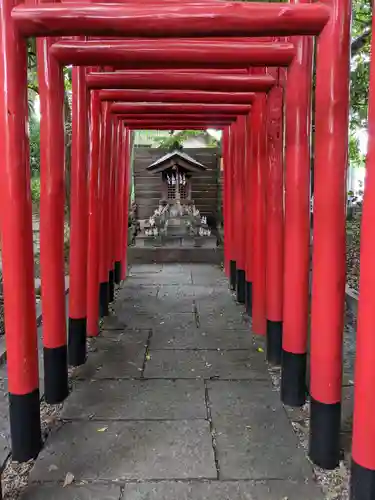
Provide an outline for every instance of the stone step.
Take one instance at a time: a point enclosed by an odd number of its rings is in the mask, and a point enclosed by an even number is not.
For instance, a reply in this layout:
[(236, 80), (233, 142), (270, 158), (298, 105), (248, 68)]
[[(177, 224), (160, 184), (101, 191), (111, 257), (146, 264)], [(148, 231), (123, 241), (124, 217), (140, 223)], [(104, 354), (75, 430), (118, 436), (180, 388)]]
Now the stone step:
[(139, 247), (135, 246), (128, 249), (128, 264), (173, 263), (208, 263), (220, 265), (223, 261), (223, 249), (220, 247), (208, 248), (210, 247), (187, 247), (181, 246), (172, 248), (168, 247)]

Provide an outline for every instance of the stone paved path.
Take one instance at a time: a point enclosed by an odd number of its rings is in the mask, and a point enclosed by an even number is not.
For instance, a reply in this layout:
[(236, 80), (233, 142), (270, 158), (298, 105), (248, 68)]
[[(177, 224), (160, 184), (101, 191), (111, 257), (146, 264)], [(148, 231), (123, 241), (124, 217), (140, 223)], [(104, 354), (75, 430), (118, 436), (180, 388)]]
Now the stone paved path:
[[(114, 315), (106, 320), (101, 337), (94, 340), (87, 364), (75, 371), (72, 392), (62, 409), (61, 424), (50, 436), (31, 473), (29, 486), (23, 500), (255, 500), (321, 500), (323, 496), (313, 480), (312, 469), (297, 441), (277, 393), (272, 388), (263, 353), (258, 351), (251, 337), (250, 326), (242, 316), (242, 308), (235, 303), (228, 289), (226, 280), (219, 269), (205, 265), (133, 266), (124, 287), (119, 291)], [(75, 475), (73, 484), (62, 488), (67, 472)]]

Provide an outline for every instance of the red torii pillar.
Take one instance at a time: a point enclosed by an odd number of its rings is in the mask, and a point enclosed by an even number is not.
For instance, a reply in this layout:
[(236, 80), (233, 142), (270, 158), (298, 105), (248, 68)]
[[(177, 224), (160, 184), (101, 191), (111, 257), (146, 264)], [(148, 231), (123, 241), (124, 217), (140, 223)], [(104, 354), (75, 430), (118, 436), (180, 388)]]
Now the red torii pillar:
[(119, 155), (117, 150), (118, 146), (118, 132), (119, 122), (115, 118), (112, 122), (112, 130), (111, 145), (109, 153), (110, 158), (109, 187), (108, 214), (107, 222), (108, 232), (108, 266), (109, 274), (108, 278), (109, 286), (109, 302), (113, 302), (114, 298), (115, 286), (114, 254), (115, 240), (115, 220), (116, 212), (115, 208), (117, 203), (116, 196), (116, 186), (115, 179), (116, 177), (115, 172), (117, 167), (118, 157)]
[(310, 176), (311, 162), (310, 155), (312, 71), (313, 42), (310, 37), (293, 37), (297, 52), (296, 57), (289, 69), (286, 88), (285, 175), (285, 205), (284, 284), (283, 323), (281, 398), (283, 403), (292, 406), (302, 406), (306, 400), (306, 362), (309, 298), (310, 238)]
[(86, 88), (85, 77), (86, 70), (82, 67), (73, 67), (72, 72), (72, 146), (70, 211), (71, 215), (70, 232), (70, 268), (69, 291), (69, 321), (68, 354), (69, 365), (78, 366), (85, 363), (86, 357), (87, 304), (87, 276), (88, 246), (88, 140), (89, 95)]
[(64, 86), (62, 69), (57, 60), (48, 54), (52, 40), (47, 38), (37, 39), (38, 71), (41, 116), (40, 129), (41, 193), (40, 206), (40, 248), (42, 295), (44, 372), (45, 394), (46, 401), (51, 404), (61, 403), (69, 394), (68, 385), (67, 344), (65, 299), (64, 244), (65, 195), (64, 134)]
[(312, 301), (311, 316), (311, 373), (310, 392), (311, 396), (310, 411), (310, 442), (309, 455), (312, 461), (323, 468), (334, 468), (339, 464), (340, 454), (341, 387), (342, 379), (342, 345), (345, 289), (346, 207), (346, 179), (348, 147), (350, 37), (351, 6), (349, 0), (326, 0), (326, 4), (331, 7), (334, 13), (318, 38), (315, 101), (315, 130), (314, 197), (314, 227)]
[[(375, 311), (374, 296), (375, 274), (374, 256), (375, 246), (374, 230), (375, 202), (375, 103), (374, 97), (375, 83), (375, 60), (372, 58), (370, 69), (370, 89), (368, 119), (368, 129), (369, 137), (366, 167), (366, 181), (361, 226), (360, 281), (360, 289), (358, 309), (358, 322), (356, 338), (356, 353), (354, 393), (353, 445), (352, 450), (351, 479), (351, 500), (369, 500), (375, 497), (375, 455), (374, 448), (375, 436), (374, 413), (374, 392), (373, 383), (375, 376), (375, 362), (374, 355), (375, 351), (374, 338)], [(375, 53), (375, 38), (372, 37), (371, 47), (373, 58)], [(374, 29), (375, 18), (373, 15), (372, 28)]]
[(245, 301), (246, 311), (249, 316), (252, 316), (252, 302), (253, 280), (253, 244), (254, 236), (253, 232), (254, 226), (254, 191), (256, 179), (255, 178), (255, 165), (254, 146), (253, 142), (254, 138), (254, 131), (252, 127), (252, 117), (250, 113), (247, 117), (247, 145), (246, 143), (247, 150), (245, 188), (246, 203), (245, 210), (245, 250), (246, 254), (245, 263), (246, 268), (245, 273)]
[(122, 272), (121, 277), (123, 281), (126, 277), (127, 273), (127, 259), (128, 237), (128, 222), (130, 199), (130, 168), (131, 140), (131, 135), (127, 127), (125, 136), (124, 163), (124, 182), (125, 194), (123, 199), (124, 207), (124, 212), (123, 210), (124, 218), (123, 228), (122, 251), (122, 255), (121, 268)]
[(266, 307), (267, 333), (267, 348), (266, 353), (268, 362), (280, 365), (282, 349), (282, 333), (283, 317), (282, 313), (283, 303), (283, 249), (284, 241), (283, 237), (284, 215), (283, 197), (284, 197), (283, 170), (283, 90), (280, 84), (279, 69), (270, 69), (270, 73), (278, 80), (278, 84), (268, 93), (267, 106), (268, 164), (266, 184), (267, 188), (266, 215)]
[(230, 287), (233, 291), (236, 290), (237, 273), (236, 266), (236, 229), (235, 224), (236, 202), (236, 163), (237, 159), (236, 136), (236, 123), (233, 123), (229, 128), (229, 145), (228, 147), (230, 160), (229, 179), (229, 193), (228, 197), (230, 220), (230, 254), (229, 269)]
[(222, 149), (223, 167), (224, 171), (223, 180), (224, 185), (223, 188), (223, 196), (222, 200), (223, 204), (224, 237), (224, 271), (229, 279), (230, 243), (231, 224), (230, 215), (229, 195), (230, 193), (229, 176), (230, 172), (229, 159), (229, 127), (224, 127), (222, 134)]
[(233, 125), (235, 137), (235, 141), (234, 146), (236, 149), (234, 153), (235, 163), (235, 183), (234, 202), (235, 206), (234, 219), (234, 227), (236, 266), (236, 283), (237, 301), (243, 305), (245, 302), (245, 276), (246, 266), (245, 255), (246, 251), (245, 246), (245, 200), (246, 158), (246, 116), (239, 116), (235, 125)]
[(102, 317), (109, 315), (109, 289), (108, 242), (108, 230), (109, 198), (110, 170), (110, 149), (112, 133), (112, 120), (109, 108), (109, 103), (104, 102), (102, 105), (102, 123), (100, 160), (99, 173), (99, 201), (100, 213), (99, 218), (100, 222), (99, 237), (100, 258), (99, 271), (99, 315)]
[(124, 217), (124, 198), (125, 194), (124, 179), (125, 157), (125, 141), (127, 132), (122, 121), (119, 119), (117, 131), (118, 151), (117, 165), (115, 173), (115, 187), (116, 195), (114, 209), (114, 240), (113, 244), (114, 270), (114, 282), (119, 285), (121, 281), (122, 240)]
[(252, 112), (253, 142), (254, 159), (255, 165), (253, 194), (254, 200), (253, 224), (252, 267), (253, 280), (252, 287), (252, 305), (253, 333), (261, 335), (266, 335), (266, 181), (268, 157), (267, 152), (267, 96), (264, 94), (259, 94), (253, 105)]
[(102, 135), (101, 131), (102, 127), (101, 106), (98, 91), (92, 91), (90, 101), (90, 133), (89, 137), (90, 143), (89, 170), (88, 223), (88, 247), (89, 249), (87, 261), (87, 335), (91, 337), (99, 334), (99, 292), (100, 240), (100, 219), (99, 196), (99, 173), (101, 160), (100, 155), (103, 149), (100, 144), (102, 139)]

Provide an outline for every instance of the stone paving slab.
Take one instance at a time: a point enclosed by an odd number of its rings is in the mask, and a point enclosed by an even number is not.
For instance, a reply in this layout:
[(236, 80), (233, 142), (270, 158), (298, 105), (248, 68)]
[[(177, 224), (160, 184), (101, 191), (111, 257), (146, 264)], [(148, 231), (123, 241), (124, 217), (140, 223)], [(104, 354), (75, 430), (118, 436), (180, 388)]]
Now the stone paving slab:
[(196, 324), (195, 315), (191, 312), (184, 313), (178, 312), (180, 313), (171, 313), (162, 315), (158, 315), (154, 316), (153, 325), (153, 331), (155, 335), (167, 333), (171, 333), (177, 330), (184, 329), (196, 329)]
[(167, 297), (172, 298), (177, 301), (179, 299), (185, 297), (191, 297), (192, 299), (195, 297), (196, 289), (195, 285), (187, 285), (183, 286), (181, 285), (173, 285), (167, 284), (165, 285), (160, 285), (158, 292), (158, 298), (161, 299)]
[(154, 273), (149, 275), (137, 275), (129, 277), (127, 284), (133, 285), (193, 285), (191, 275), (190, 273)]
[[(165, 331), (169, 329), (172, 331), (181, 327), (182, 326), (195, 326), (195, 317), (193, 313), (193, 303), (191, 303), (190, 310), (185, 312), (180, 311), (176, 313), (172, 311), (176, 310), (172, 307), (168, 312), (162, 312), (159, 308), (159, 313), (147, 311), (142, 311), (138, 314), (127, 314), (122, 311), (117, 314), (118, 319), (120, 324), (126, 324), (126, 328), (140, 328), (138, 329), (151, 328)], [(108, 323), (104, 321), (103, 325), (108, 329)]]
[(85, 364), (77, 368), (74, 373), (74, 378), (83, 378), (87, 379), (100, 378), (139, 378), (142, 372), (145, 354), (147, 338), (147, 331), (142, 330), (140, 339), (138, 343), (130, 342), (126, 342), (126, 348), (119, 349), (118, 342), (108, 339), (97, 338), (95, 344), (96, 352), (91, 352)]
[(203, 381), (191, 380), (181, 380), (177, 381), (165, 380), (132, 380), (111, 381), (95, 380), (95, 381), (75, 383), (72, 391), (64, 406), (61, 416), (64, 419), (90, 418), (105, 419), (132, 419), (136, 420), (153, 419), (205, 419), (207, 415), (205, 403), (205, 389)]
[(162, 272), (161, 271), (163, 270), (163, 266), (164, 265), (155, 263), (156, 264), (140, 264), (142, 265), (132, 264), (131, 266), (128, 274), (129, 276), (143, 274), (141, 275), (145, 275)]
[(149, 378), (201, 378), (208, 379), (214, 377), (225, 379), (241, 379), (268, 378), (267, 370), (263, 359), (255, 356), (251, 351), (245, 350), (219, 351), (215, 350), (213, 351), (161, 350), (159, 351), (150, 349), (150, 360), (146, 362), (146, 367), (144, 377)]
[(193, 274), (192, 275), (192, 283), (195, 285), (203, 285), (216, 287), (217, 286), (223, 286), (228, 287), (228, 279), (222, 275), (214, 273), (206, 273), (208, 274), (202, 273), (195, 273)]
[(243, 305), (238, 304), (234, 301), (232, 297), (226, 295), (219, 296), (219, 298), (195, 298), (195, 301), (198, 312), (203, 315), (206, 314), (210, 315), (214, 314), (223, 315), (236, 315), (237, 318), (242, 316), (244, 312), (244, 308)]
[(302, 481), (290, 481), (271, 480), (269, 481), (241, 481), (235, 482), (217, 481), (173, 482), (167, 481), (138, 484), (126, 484), (124, 490), (124, 496), (125, 500), (241, 500), (319, 500), (324, 499), (316, 484), (311, 481), (306, 483)]
[(177, 273), (181, 273), (186, 274), (184, 273), (189, 273), (191, 274), (192, 267), (194, 267), (194, 266), (190, 264), (176, 263), (164, 263), (162, 266), (162, 273), (166, 274), (170, 273), (174, 274)]
[(207, 289), (212, 291), (204, 294), (204, 291), (195, 290), (195, 300), (197, 304), (199, 304), (200, 311), (204, 313), (212, 314), (212, 309), (216, 312), (221, 310), (226, 311), (230, 310), (236, 312), (241, 315), (244, 311), (244, 307), (236, 302), (234, 297), (227, 290), (217, 293), (216, 289)]
[(160, 332), (157, 326), (152, 337), (150, 345), (151, 349), (199, 349), (203, 350), (212, 349), (248, 349), (252, 348), (251, 334), (247, 328), (243, 330), (230, 330), (216, 329), (212, 328), (208, 329), (196, 328), (195, 324), (188, 327), (182, 327)]
[(108, 485), (89, 484), (79, 485), (70, 485), (64, 488), (62, 484), (54, 484), (50, 485), (42, 484), (37, 484), (35, 485), (31, 485), (23, 495), (21, 495), (21, 500), (120, 500), (122, 495), (120, 486)]
[(220, 274), (220, 268), (216, 266), (209, 264), (200, 264), (186, 263), (184, 264), (163, 264), (162, 271), (164, 273), (171, 273), (173, 274), (178, 272), (181, 273), (188, 273), (193, 274), (198, 273), (203, 274), (217, 272)]
[(225, 300), (228, 304), (232, 296), (227, 288), (210, 285), (192, 285), (189, 287), (184, 287), (194, 291), (194, 296), (196, 300)]
[[(223, 276), (223, 272), (221, 267), (217, 265), (209, 264), (190, 263), (188, 266), (191, 271), (194, 274), (196, 272), (201, 274), (206, 272), (209, 273), (217, 273)], [(187, 266), (185, 263), (184, 266)]]
[(150, 334), (150, 328), (141, 328), (137, 329), (124, 328), (122, 329), (110, 329), (102, 330), (99, 337), (95, 339), (95, 343), (92, 347), (96, 350), (99, 350), (101, 345), (107, 343), (106, 340), (109, 342), (120, 342), (125, 345), (124, 348), (126, 348), (126, 344), (129, 344), (130, 346), (139, 344), (141, 346), (145, 346), (148, 338)]
[(194, 296), (186, 297), (165, 296), (163, 297), (148, 297), (140, 301), (135, 302), (131, 301), (124, 301), (114, 305), (114, 312), (124, 320), (129, 316), (137, 315), (137, 317), (146, 314), (167, 314), (172, 312), (177, 313), (191, 312), (195, 310), (194, 301)]
[(126, 321), (122, 318), (121, 318), (117, 315), (109, 315), (111, 316), (104, 317), (103, 320), (103, 327), (105, 331), (114, 330), (123, 330), (128, 326)]
[(125, 287), (118, 290), (118, 300), (123, 300), (129, 302), (136, 303), (141, 302), (150, 297), (156, 297), (158, 293), (159, 287), (154, 285), (155, 286), (147, 286), (127, 283)]
[(143, 310), (136, 313), (125, 310), (119, 310), (116, 314), (117, 319), (112, 319), (111, 316), (104, 318), (103, 323), (103, 328), (107, 330), (120, 329), (127, 329), (131, 330), (135, 329), (139, 330), (143, 330), (151, 328), (154, 322), (155, 313), (148, 310)]
[(209, 423), (201, 420), (183, 421), (162, 421), (100, 422), (74, 422), (63, 425), (60, 430), (49, 437), (30, 475), (31, 482), (54, 481), (64, 481), (67, 472), (72, 473), (77, 481), (98, 479), (107, 480), (140, 480), (153, 479), (216, 478), (217, 474), (215, 466)]
[(199, 314), (199, 324), (200, 328), (205, 329), (244, 329), (249, 328), (249, 324), (244, 316), (236, 314), (229, 315), (229, 314), (226, 315), (218, 313), (213, 313), (209, 315), (207, 314)]
[[(228, 417), (214, 419), (214, 424), (218, 457), (220, 469), (220, 478), (225, 479), (251, 479), (284, 478), (304, 479), (312, 477), (312, 469), (308, 463), (303, 450), (297, 446), (297, 440), (290, 425), (286, 426), (278, 424), (279, 412), (275, 412), (264, 422), (257, 422), (253, 415), (248, 418)], [(285, 433), (285, 429), (290, 431)]]
[(278, 417), (290, 428), (278, 393), (272, 390), (272, 384), (270, 379), (260, 381), (224, 381), (216, 380), (207, 382), (208, 395), (210, 404), (211, 414), (214, 419), (218, 417), (233, 416), (246, 417), (257, 414), (261, 421), (264, 412), (265, 421), (274, 420), (276, 411), (282, 414)]

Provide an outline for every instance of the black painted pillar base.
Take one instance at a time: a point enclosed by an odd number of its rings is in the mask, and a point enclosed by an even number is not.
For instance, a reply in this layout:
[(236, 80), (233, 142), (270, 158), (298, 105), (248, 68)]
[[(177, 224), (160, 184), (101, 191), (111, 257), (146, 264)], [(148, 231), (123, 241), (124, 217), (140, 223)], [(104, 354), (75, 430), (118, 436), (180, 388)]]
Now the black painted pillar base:
[(282, 349), (281, 367), (282, 365), (281, 380), (281, 401), (286, 405), (294, 407), (299, 407), (304, 405), (306, 401), (306, 353), (298, 354), (300, 353), (293, 353), (283, 350)]
[(236, 281), (237, 277), (236, 266), (236, 262), (232, 260), (230, 260), (230, 287), (232, 290), (236, 290)]
[(109, 283), (107, 282), (101, 282), (99, 286), (99, 314), (101, 318), (109, 315)]
[(115, 286), (114, 277), (114, 270), (110, 270), (109, 273), (109, 301), (110, 303), (114, 301)]
[(245, 276), (245, 271), (240, 269), (237, 269), (236, 287), (237, 289), (237, 301), (241, 304), (245, 304), (245, 293), (246, 289), (245, 284), (246, 283)]
[(352, 459), (351, 470), (350, 497), (351, 500), (371, 500), (375, 499), (375, 470), (366, 468), (358, 464)]
[(245, 301), (247, 315), (248, 314), (251, 318), (252, 314), (252, 282), (246, 281), (245, 284)]
[(114, 267), (114, 280), (117, 285), (119, 285), (121, 282), (121, 276), (122, 270), (121, 261), (116, 261)]
[(9, 408), (10, 428), (12, 448), (12, 460), (19, 462), (24, 462), (36, 458), (42, 446), (40, 410), (40, 398), (39, 389), (35, 389), (33, 392), (22, 395), (9, 394)]
[(309, 453), (309, 457), (313, 463), (324, 469), (331, 470), (335, 468), (339, 465), (340, 457), (340, 432), (341, 410), (341, 402), (331, 404), (327, 404), (317, 401), (311, 397), (310, 408), (310, 430)]
[(282, 321), (275, 321), (267, 320), (267, 361), (272, 364), (277, 365), (281, 365), (282, 349)]
[(87, 358), (86, 345), (86, 334), (87, 322), (86, 318), (69, 318), (69, 324), (68, 347), (68, 361), (70, 366), (79, 366), (85, 363)]
[(57, 404), (63, 402), (69, 394), (68, 379), (67, 347), (66, 345), (55, 348), (48, 348), (44, 347), (43, 351), (44, 359), (44, 393), (45, 399), (48, 404)]

